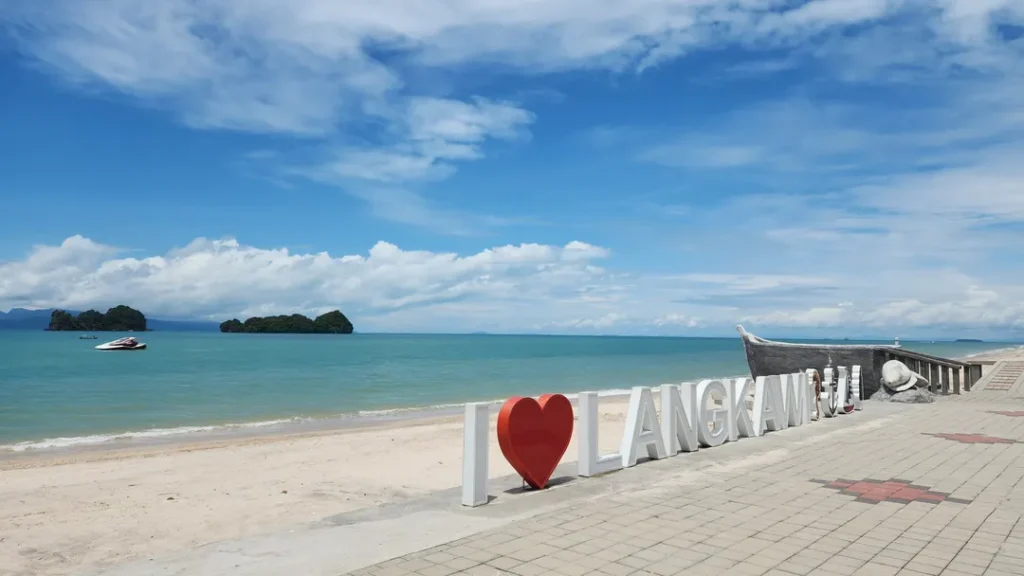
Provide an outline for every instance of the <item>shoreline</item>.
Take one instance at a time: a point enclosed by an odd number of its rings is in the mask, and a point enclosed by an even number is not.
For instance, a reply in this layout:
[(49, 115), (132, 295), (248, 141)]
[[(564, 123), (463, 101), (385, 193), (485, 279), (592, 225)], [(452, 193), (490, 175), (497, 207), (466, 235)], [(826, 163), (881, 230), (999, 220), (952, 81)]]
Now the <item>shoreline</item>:
[(1024, 350), (1024, 344), (1018, 344), (1010, 346), (977, 352), (963, 356), (952, 358), (952, 360), (962, 361), (975, 359), (990, 355), (1002, 356), (1012, 352), (1016, 352)]
[[(28, 450), (0, 455), (0, 526), (10, 527), (0, 534), (0, 565), (12, 576), (60, 576), (92, 572), (123, 563), (157, 558), (219, 542), (296, 530), (327, 517), (388, 504), (398, 504), (459, 486), (462, 474), (463, 432), (461, 407), (404, 410), (369, 417), (328, 420), (301, 427), (235, 429), (221, 434), (186, 434), (145, 441), (109, 442), (64, 449)], [(599, 406), (599, 448), (602, 453), (617, 451), (626, 423), (628, 391), (605, 391)], [(487, 467), (491, 479), (515, 474), (494, 440), (498, 410), (491, 408)], [(578, 433), (575, 429), (563, 462), (576, 461)], [(1024, 347), (1005, 352), (989, 352), (976, 358), (1013, 357), (1024, 354)]]
[[(5, 462), (34, 455), (56, 454), (165, 446), (206, 442), (218, 442), (337, 432), (393, 425), (401, 425), (462, 416), (462, 407), (468, 402), (481, 402), (500, 407), (506, 398), (483, 400), (470, 400), (456, 403), (369, 410), (318, 417), (314, 416), (263, 420), (258, 421), (164, 428), (70, 437), (47, 438), (0, 445), (0, 470)], [(597, 391), (601, 398), (628, 397), (631, 389), (609, 389)], [(562, 393), (575, 405), (578, 392)], [(718, 377), (734, 378), (739, 376)]]
[[(319, 416), (302, 416), (286, 418), (269, 417), (263, 420), (185, 425), (169, 428), (155, 428), (64, 437), (50, 437), (0, 444), (0, 470), (7, 460), (26, 459), (31, 455), (57, 454), (67, 452), (80, 453), (92, 450), (102, 451), (163, 446), (185, 445), (195, 443), (253, 439), (327, 432), (384, 425), (397, 422), (412, 422), (460, 415), (462, 406), (468, 402), (483, 402), (498, 406), (505, 400), (501, 399), (471, 400), (443, 404), (412, 406), (345, 412)], [(955, 360), (971, 360), (993, 355), (997, 356), (1024, 349), (1024, 345), (1014, 345), (951, 358)], [(630, 388), (599, 390), (601, 397), (628, 396)], [(578, 392), (561, 392), (574, 402)], [(710, 377), (709, 379), (725, 379), (741, 377), (740, 375)]]
[[(463, 445), (462, 410), (442, 414), (421, 412), (371, 424), (282, 435), (238, 437), (156, 445), (27, 452), (0, 461), (0, 526), (10, 527), (0, 534), (0, 564), (14, 576), (54, 576), (90, 572), (124, 562), (156, 557), (217, 542), (298, 528), (326, 517), (366, 508), (407, 501), (460, 485)], [(615, 450), (621, 438), (629, 401), (624, 397), (605, 395), (599, 409), (601, 424), (599, 443), (605, 451)], [(503, 457), (496, 441), (489, 444), (489, 475), (496, 478), (515, 474)], [(564, 459), (575, 460), (577, 438), (575, 432)], [(491, 410), (489, 437), (495, 434), (497, 410)]]

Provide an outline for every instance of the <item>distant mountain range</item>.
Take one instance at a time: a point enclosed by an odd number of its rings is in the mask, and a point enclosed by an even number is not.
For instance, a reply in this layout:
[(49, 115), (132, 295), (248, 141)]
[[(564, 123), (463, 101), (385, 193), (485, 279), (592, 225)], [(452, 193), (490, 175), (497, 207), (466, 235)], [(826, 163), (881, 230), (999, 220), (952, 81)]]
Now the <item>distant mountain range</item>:
[[(0, 330), (43, 330), (48, 327), (53, 309), (32, 310), (20, 308), (15, 308), (7, 312), (0, 312)], [(215, 322), (187, 320), (166, 320), (147, 318), (147, 328), (156, 331), (219, 331), (219, 324)], [(68, 311), (75, 315), (80, 313), (76, 311)]]

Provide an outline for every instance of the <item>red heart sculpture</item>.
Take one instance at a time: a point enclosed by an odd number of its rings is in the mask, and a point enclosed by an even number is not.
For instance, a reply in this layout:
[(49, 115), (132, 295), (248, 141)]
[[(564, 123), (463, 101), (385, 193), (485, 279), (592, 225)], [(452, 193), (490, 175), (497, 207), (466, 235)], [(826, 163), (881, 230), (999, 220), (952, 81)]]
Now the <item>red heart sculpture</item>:
[(498, 414), (497, 425), (497, 436), (502, 453), (519, 475), (533, 488), (543, 490), (569, 445), (574, 425), (573, 409), (569, 400), (562, 394), (544, 394), (537, 400), (527, 397), (513, 397), (506, 401)]

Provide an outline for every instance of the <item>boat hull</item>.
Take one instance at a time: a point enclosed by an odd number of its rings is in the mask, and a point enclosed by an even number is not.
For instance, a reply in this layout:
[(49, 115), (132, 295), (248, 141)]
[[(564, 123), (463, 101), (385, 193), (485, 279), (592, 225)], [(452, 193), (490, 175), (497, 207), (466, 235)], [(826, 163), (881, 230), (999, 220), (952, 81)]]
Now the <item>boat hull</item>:
[(96, 346), (95, 349), (105, 351), (130, 351), (145, 350), (147, 345), (143, 343), (138, 345), (134, 347), (126, 347), (120, 346), (112, 347), (108, 347), (105, 345)]
[(886, 352), (893, 350), (893, 346), (796, 344), (783, 342), (776, 342), (755, 337), (739, 327), (752, 377), (788, 374), (814, 369), (823, 374), (825, 368), (844, 366), (851, 368), (855, 365), (861, 366), (861, 381), (864, 398), (870, 398), (880, 387), (881, 368), (885, 361)]

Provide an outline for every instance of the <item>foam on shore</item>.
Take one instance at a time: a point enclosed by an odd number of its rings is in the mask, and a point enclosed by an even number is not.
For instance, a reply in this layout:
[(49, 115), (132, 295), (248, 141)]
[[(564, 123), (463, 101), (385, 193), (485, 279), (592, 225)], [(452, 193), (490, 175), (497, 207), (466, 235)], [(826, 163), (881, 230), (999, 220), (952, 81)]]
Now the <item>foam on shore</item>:
[(85, 436), (49, 438), (38, 441), (29, 441), (0, 446), (0, 451), (21, 452), (32, 450), (58, 449), (103, 444), (109, 442), (139, 439), (155, 439), (223, 430), (267, 427), (299, 421), (303, 419), (278, 419), (265, 421), (202, 426), (187, 426), (171, 428), (162, 428), (139, 431), (129, 431), (121, 433), (89, 435)]
[[(416, 406), (375, 410), (367, 410), (322, 417), (304, 417), (212, 425), (174, 427), (81, 436), (48, 438), (0, 446), (0, 452), (15, 453), (83, 448), (121, 443), (143, 445), (167, 440), (189, 438), (200, 439), (246, 431), (269, 430), (277, 427), (277, 432), (301, 431), (306, 430), (317, 431), (366, 423), (370, 424), (382, 421), (398, 421), (447, 416), (456, 416), (465, 402), (423, 406)], [(598, 391), (599, 397), (624, 397), (630, 395), (631, 389), (610, 389)], [(506, 399), (501, 398), (483, 401), (497, 406), (503, 403)], [(566, 397), (573, 401), (577, 401), (578, 393), (565, 393)]]
[(1012, 352), (1016, 352), (1020, 350), (1024, 349), (1024, 345), (1018, 345), (1002, 348), (994, 349), (977, 352), (963, 356), (957, 359), (969, 359), (981, 356), (996, 355), (1000, 355)]
[[(359, 411), (315, 418), (304, 417), (212, 425), (174, 427), (70, 437), (58, 437), (32, 441), (26, 441), (8, 445), (0, 445), (0, 452), (22, 452), (82, 448), (120, 442), (156, 441), (189, 436), (200, 438), (239, 431), (276, 428), (284, 431), (305, 426), (312, 429), (325, 429), (361, 421), (370, 423), (382, 420), (395, 421), (425, 417), (453, 415), (466, 403), (449, 403), (434, 405)], [(627, 388), (599, 391), (599, 396), (606, 397), (624, 396), (630, 393)], [(504, 402), (503, 398), (484, 401), (495, 405)], [(572, 400), (576, 400), (577, 394), (565, 394)]]
[[(458, 416), (466, 401), (425, 406), (415, 406), (374, 410), (366, 410), (320, 417), (300, 417), (249, 422), (153, 429), (81, 436), (48, 438), (0, 446), (0, 453), (16, 453), (93, 447), (112, 444), (132, 444), (141, 446), (162, 441), (230, 436), (234, 433), (263, 431), (286, 432), (319, 431), (383, 422), (397, 422), (435, 417)], [(632, 389), (610, 389), (598, 391), (598, 397), (628, 397)], [(500, 398), (482, 401), (494, 405), (501, 405), (507, 398)], [(563, 393), (569, 399), (574, 402), (578, 399), (578, 393)], [(745, 375), (713, 377), (712, 379), (729, 379), (745, 377)]]

